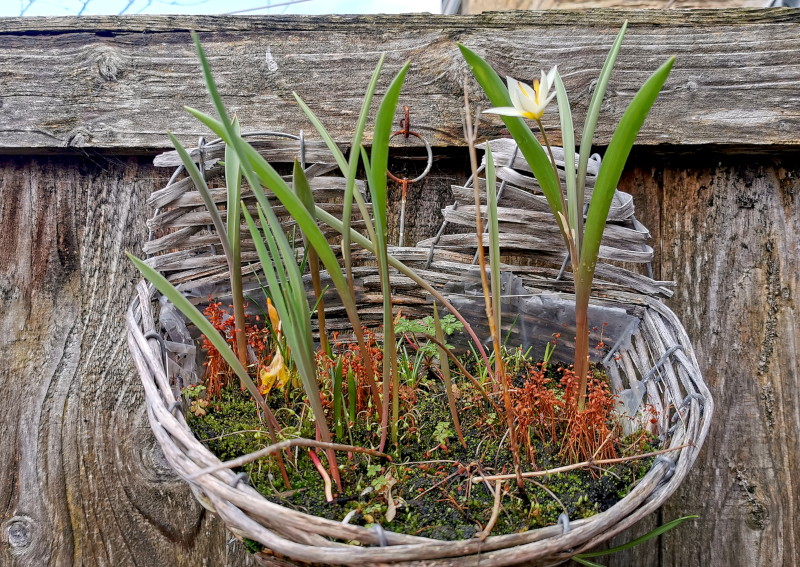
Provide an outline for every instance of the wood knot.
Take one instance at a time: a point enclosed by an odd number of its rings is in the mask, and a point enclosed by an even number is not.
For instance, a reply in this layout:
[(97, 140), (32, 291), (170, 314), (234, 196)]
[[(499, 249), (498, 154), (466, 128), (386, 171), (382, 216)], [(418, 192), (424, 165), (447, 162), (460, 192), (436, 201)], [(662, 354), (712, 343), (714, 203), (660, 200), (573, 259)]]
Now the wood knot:
[(106, 81), (117, 81), (122, 73), (121, 69), (122, 61), (113, 51), (103, 51), (97, 58), (97, 66), (99, 75)]
[(30, 547), (35, 529), (35, 525), (33, 519), (27, 516), (14, 516), (3, 523), (3, 533), (7, 543), (10, 547), (20, 551)]
[(86, 127), (76, 127), (67, 134), (62, 143), (62, 147), (82, 147), (87, 145), (92, 138), (91, 133)]

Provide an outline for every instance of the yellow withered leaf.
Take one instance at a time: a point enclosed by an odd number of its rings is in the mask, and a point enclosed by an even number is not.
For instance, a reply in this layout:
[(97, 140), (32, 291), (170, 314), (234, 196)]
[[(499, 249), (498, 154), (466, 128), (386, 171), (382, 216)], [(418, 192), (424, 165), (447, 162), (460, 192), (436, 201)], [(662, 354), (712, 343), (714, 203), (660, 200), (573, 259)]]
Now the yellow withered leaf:
[(269, 366), (262, 368), (259, 374), (261, 382), (262, 392), (264, 396), (268, 395), (272, 388), (276, 386), (280, 390), (284, 389), (290, 378), (289, 374), (286, 369), (283, 358), (279, 350), (277, 350)]

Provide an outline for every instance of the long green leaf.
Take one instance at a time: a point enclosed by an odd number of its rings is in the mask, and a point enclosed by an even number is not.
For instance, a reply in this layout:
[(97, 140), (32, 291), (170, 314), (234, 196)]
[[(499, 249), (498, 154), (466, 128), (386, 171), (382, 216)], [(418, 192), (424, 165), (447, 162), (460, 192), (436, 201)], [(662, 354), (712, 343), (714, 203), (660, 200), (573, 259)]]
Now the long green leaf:
[[(502, 118), (529, 165), (554, 213), (562, 212), (560, 185), (547, 154), (522, 118), (502, 116)], [(488, 97), (494, 107), (511, 106), (508, 90), (502, 80), (492, 68), (479, 56), (465, 46), (458, 44), (459, 49), (475, 77)]]
[(334, 158), (339, 168), (343, 174), (347, 175), (349, 169), (348, 162), (338, 145), (333, 139), (325, 127), (312, 110), (308, 106), (298, 94), (293, 92), (294, 97), (301, 109), (306, 115), (309, 120), (320, 135)]
[[(263, 228), (263, 235), (247, 210), (243, 209), (244, 216), (256, 247), (264, 274), (272, 294), (274, 305), (283, 323), (282, 329), (293, 356), (307, 397), (323, 439), (330, 437), (320, 399), (314, 363), (309, 364), (309, 358), (313, 359), (314, 355), (313, 342), (309, 340), (310, 328), (309, 314), (307, 300), (304, 293), (301, 302), (291, 288), (296, 285), (298, 269), (295, 258), (290, 262), (284, 262), (280, 255), (281, 241), (287, 239), (280, 230), (280, 224), (276, 227), (271, 219), (259, 208), (260, 221)], [(277, 266), (282, 266), (289, 272), (288, 279), (281, 276)], [(302, 275), (300, 280), (302, 288)]]
[[(227, 191), (227, 213), (226, 224), (228, 231), (228, 237), (231, 249), (236, 257), (240, 244), (240, 237), (241, 209), (240, 209), (242, 178), (240, 161), (235, 151), (226, 145), (225, 152), (225, 175)], [(234, 117), (233, 123), (233, 127), (236, 132), (240, 134), (240, 128), (238, 119)]]
[[(374, 231), (371, 218), (367, 211), (366, 206), (360, 193), (350, 190), (350, 179), (353, 178), (353, 188), (355, 185), (355, 176), (357, 168), (358, 151), (360, 147), (351, 147), (351, 161), (355, 166), (350, 168), (350, 163), (346, 160), (343, 153), (322, 123), (309, 107), (305, 103), (300, 96), (294, 93), (296, 100), (333, 155), (339, 168), (346, 177), (346, 193), (355, 198), (366, 227), (367, 232), (374, 240)], [(356, 158), (353, 157), (353, 152), (356, 152)]]
[[(579, 151), (579, 162), (577, 178), (577, 193), (582, 208), (585, 196), (585, 184), (589, 158), (591, 154), (593, 139), (600, 111), (610, 77), (616, 61), (627, 27), (627, 20), (622, 26), (607, 56), (597, 81), (590, 103), (584, 123), (584, 128)], [(582, 238), (582, 230), (577, 238)]]
[(580, 263), (581, 279), (588, 278), (590, 284), (593, 274), (602, 237), (611, 203), (625, 164), (634, 142), (647, 115), (665, 82), (674, 63), (674, 56), (656, 70), (639, 90), (624, 113), (612, 137), (597, 177), (589, 210), (587, 217)]
[[(342, 219), (346, 227), (350, 228), (352, 220), (352, 204), (355, 192), (355, 181), (363, 135), (371, 106), (385, 58), (385, 54), (381, 54), (366, 91), (351, 145), (348, 167), (346, 188), (344, 198)], [(342, 252), (348, 281), (352, 281), (352, 266), (350, 244), (349, 229), (342, 234)], [(358, 197), (358, 204), (363, 218), (371, 220), (366, 212), (366, 207), (359, 192)]]
[(586, 567), (606, 567), (601, 564), (590, 561), (580, 556), (573, 556), (571, 559), (580, 564)]
[(572, 260), (577, 261), (580, 256), (580, 247), (583, 228), (583, 201), (578, 195), (576, 180), (575, 159), (575, 143), (573, 119), (568, 96), (560, 74), (556, 70), (555, 83), (562, 134), (562, 143), (564, 154), (565, 181), (568, 213), (567, 217), (572, 233), (574, 244), (578, 257)]
[[(314, 309), (317, 311), (320, 343), (322, 350), (330, 356), (331, 352), (330, 344), (327, 335), (324, 297), (321, 280), (319, 257), (315, 249), (309, 245), (307, 237), (303, 233), (304, 244), (308, 258), (308, 262), (316, 303)], [(295, 159), (293, 170), (293, 187), (295, 192), (304, 204), (311, 215), (315, 217), (315, 204), (312, 190), (310, 184), (300, 163)]]
[(232, 263), (232, 256), (228, 239), (227, 230), (217, 207), (209, 190), (205, 180), (198, 169), (185, 148), (172, 133), (167, 133), (193, 183), (200, 194), (212, 219), (213, 224), (217, 233), (230, 269)]
[[(299, 105), (320, 135), (334, 156), (339, 166), (346, 178), (346, 185), (343, 206), (342, 219), (347, 227), (351, 226), (352, 206), (355, 189), (355, 182), (358, 165), (361, 144), (372, 101), (378, 82), (385, 57), (385, 54), (381, 54), (365, 93), (350, 148), (350, 155), (345, 168), (345, 160), (343, 154), (320, 120), (302, 99), (295, 92), (294, 95)], [(348, 280), (351, 280), (351, 257), (349, 231), (343, 233), (342, 252)], [(370, 227), (371, 220), (366, 212), (366, 207), (359, 193), (356, 197), (361, 214)]]
[(401, 89), (411, 63), (406, 63), (397, 74), (390, 85), (381, 102), (375, 120), (372, 149), (370, 156), (371, 167), (369, 180), (376, 230), (379, 239), (384, 238), (387, 227), (387, 178), (386, 173), (388, 165), (389, 141), (391, 137), (392, 127)]
[[(473, 341), (473, 346), (483, 359), (486, 366), (490, 366), (488, 357), (480, 339), (460, 312), (435, 288), (411, 268), (393, 256), (388, 254), (389, 265), (408, 277), (437, 300), (464, 325), (464, 329)], [(317, 215), (320, 220), (333, 229), (341, 233), (344, 229), (343, 223), (338, 219), (323, 209), (317, 207)], [(375, 254), (375, 246), (373, 242), (351, 228), (351, 239), (366, 250)]]
[[(243, 171), (258, 202), (265, 211), (271, 207), (261, 186), (269, 187), (291, 215), (308, 238), (311, 246), (315, 248), (320, 259), (328, 272), (345, 308), (346, 313), (356, 336), (363, 357), (367, 358), (360, 318), (353, 293), (342, 272), (337, 259), (325, 237), (316, 225), (316, 218), (307, 211), (302, 203), (282, 178), (261, 155), (226, 123), (224, 105), (219, 97), (212, 74), (197, 37), (193, 35), (209, 92), (222, 120), (216, 119), (198, 110), (186, 106), (185, 109), (213, 131), (229, 145), (234, 147), (243, 165)], [(377, 386), (369, 366), (367, 376), (375, 407), (380, 410), (382, 406)], [(374, 231), (365, 210), (360, 194), (356, 193), (356, 197), (362, 210), (368, 232), (374, 241)]]
[[(245, 325), (245, 315), (241, 266), (241, 248), (240, 235), (241, 213), (241, 194), (242, 178), (240, 162), (235, 152), (226, 145), (225, 152), (225, 170), (227, 205), (226, 228), (231, 257), (230, 268), (230, 276), (232, 300), (234, 309), (234, 320), (236, 339), (236, 348), (240, 361), (245, 363), (247, 356), (247, 343)], [(241, 132), (238, 119), (234, 117), (233, 122), (233, 127), (236, 132)]]
[(252, 380), (226, 341), (203, 314), (178, 290), (162, 275), (143, 261), (131, 254), (126, 252), (127, 256), (148, 281), (197, 327), (199, 331), (205, 335), (233, 370), (260, 406), (265, 407), (263, 398)]
[[(228, 135), (221, 122), (195, 109), (187, 108), (187, 110), (210, 128), (228, 143), (234, 144), (241, 158), (247, 158), (247, 166), (244, 170), (256, 199), (265, 211), (271, 207), (261, 186), (268, 186), (308, 238), (310, 246), (314, 247), (340, 296), (351, 322), (359, 320), (355, 301), (345, 279), (335, 254), (316, 223), (316, 219), (310, 214), (301, 200), (274, 169), (255, 149), (240, 138), (228, 140)], [(243, 144), (236, 144), (239, 140)]]
[[(390, 380), (392, 385), (392, 408), (391, 431), (393, 444), (398, 442), (399, 401), (399, 376), (394, 370), (397, 362), (390, 279), (387, 255), (388, 210), (387, 195), (387, 176), (389, 145), (395, 113), (401, 89), (410, 64), (406, 63), (395, 77), (381, 100), (375, 121), (372, 149), (369, 161), (365, 160), (365, 165), (368, 169), (368, 178), (377, 240), (376, 249), (383, 300), (384, 356), (383, 372), (384, 390), (384, 401), (388, 399)], [(381, 450), (385, 442), (386, 408), (382, 420), (383, 433), (381, 440)]]
[(584, 553), (574, 556), (573, 559), (584, 559), (598, 557), (608, 555), (629, 549), (639, 545), (662, 534), (675, 528), (686, 520), (698, 518), (696, 514), (675, 519), (627, 543), (606, 550)]

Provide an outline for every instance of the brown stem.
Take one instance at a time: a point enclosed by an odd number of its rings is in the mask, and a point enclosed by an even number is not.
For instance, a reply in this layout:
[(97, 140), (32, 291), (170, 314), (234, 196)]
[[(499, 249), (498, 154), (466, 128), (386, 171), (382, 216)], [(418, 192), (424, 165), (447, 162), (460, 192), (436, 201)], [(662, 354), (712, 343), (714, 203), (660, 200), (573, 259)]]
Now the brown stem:
[[(679, 446), (632, 456), (600, 460), (591, 460), (546, 470), (526, 472), (521, 474), (523, 478), (533, 478), (566, 472), (573, 470), (600, 465), (614, 464), (656, 456), (694, 446), (694, 443), (687, 443)], [(478, 476), (471, 478), (471, 483), (476, 484), (482, 482), (489, 481), (508, 480), (516, 478), (516, 474), (508, 474), (504, 475)]]
[[(473, 129), (471, 114), (471, 109), (465, 79), (464, 90), (465, 122), (464, 131), (469, 151), (472, 172), (476, 217), (477, 251), (486, 312), (495, 355), (495, 363), (494, 382), (496, 386), (499, 381), (502, 392), (506, 419), (510, 433), (509, 440), (517, 478), (517, 484), (520, 490), (524, 495), (524, 483), (520, 475), (521, 471), (518, 445), (514, 423), (514, 414), (510, 396), (510, 383), (504, 367), (502, 355), (502, 343), (499, 326), (499, 315), (495, 316), (492, 298), (492, 291), (499, 294), (501, 290), (492, 290), (489, 281), (486, 271), (486, 264), (483, 243), (483, 221), (481, 211), (480, 190), (478, 173), (477, 156), (475, 145), (477, 134), (477, 123)], [(485, 188), (487, 195), (487, 213), (488, 211), (488, 191), (496, 191), (495, 187), (490, 188), (487, 183)]]
[(579, 380), (578, 388), (575, 394), (579, 411), (585, 410), (587, 391), (589, 367), (589, 336), (588, 313), (589, 289), (583, 284), (580, 272), (575, 279), (576, 294), (575, 303), (576, 331), (575, 344), (575, 373)]
[(302, 438), (282, 440), (258, 451), (244, 455), (234, 459), (201, 470), (191, 475), (188, 480), (193, 480), (201, 476), (227, 469), (239, 467), (274, 453), (294, 447), (314, 447), (323, 449), (368, 454), (375, 457), (384, 458), (391, 461), (390, 456), (374, 449), (336, 443), (329, 443)]

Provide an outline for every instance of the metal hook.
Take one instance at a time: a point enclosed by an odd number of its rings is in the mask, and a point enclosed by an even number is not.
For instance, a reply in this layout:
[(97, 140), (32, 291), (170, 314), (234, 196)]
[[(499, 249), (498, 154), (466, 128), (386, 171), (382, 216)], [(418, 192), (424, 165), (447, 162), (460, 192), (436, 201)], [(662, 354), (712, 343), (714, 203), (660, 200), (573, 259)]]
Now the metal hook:
[(417, 138), (422, 141), (425, 147), (427, 155), (427, 163), (423, 172), (418, 176), (412, 179), (405, 178), (400, 178), (394, 175), (391, 171), (387, 170), (387, 174), (390, 179), (400, 184), (404, 179), (411, 183), (417, 182), (425, 178), (431, 170), (433, 162), (433, 156), (432, 149), (429, 142), (417, 132), (409, 131), (407, 136), (404, 130), (399, 130), (391, 134), (390, 139), (399, 135), (404, 135), (406, 138), (409, 135)]

